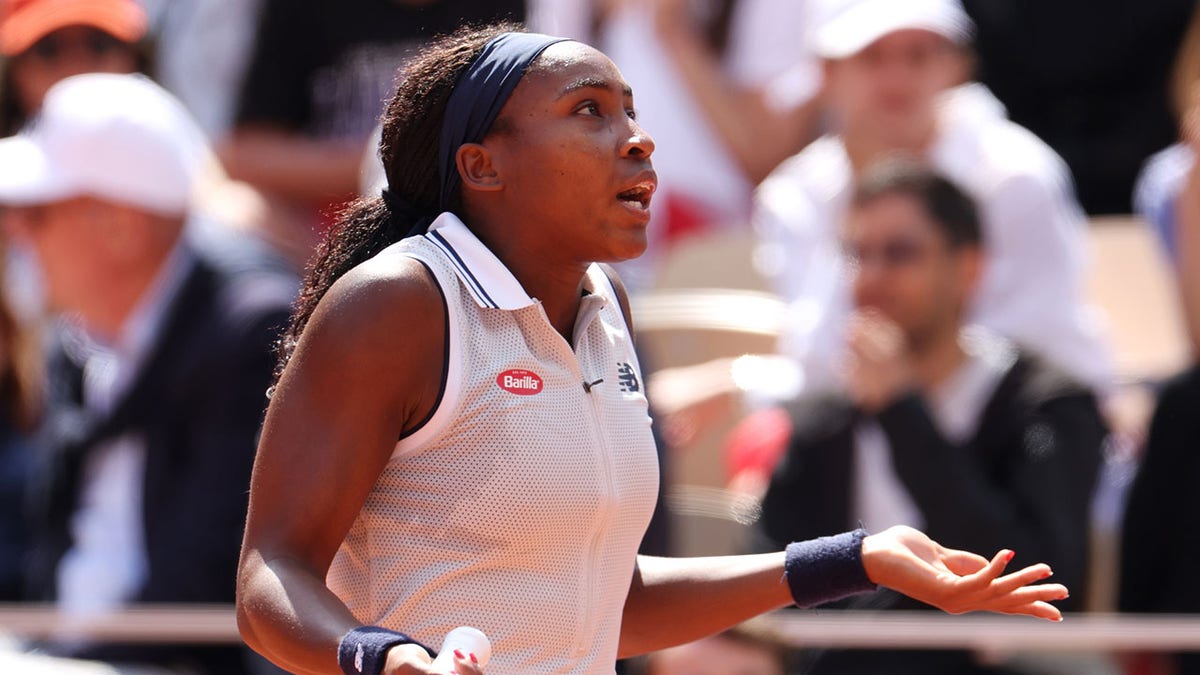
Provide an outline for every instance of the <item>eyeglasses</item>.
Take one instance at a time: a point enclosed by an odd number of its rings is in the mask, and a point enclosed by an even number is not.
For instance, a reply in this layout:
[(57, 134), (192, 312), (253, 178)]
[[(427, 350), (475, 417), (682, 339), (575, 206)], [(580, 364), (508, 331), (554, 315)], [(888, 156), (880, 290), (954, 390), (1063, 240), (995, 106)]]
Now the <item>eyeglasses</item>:
[(40, 60), (47, 62), (59, 61), (63, 55), (72, 51), (81, 51), (93, 58), (102, 58), (122, 49), (129, 48), (128, 44), (109, 34), (99, 30), (90, 28), (81, 33), (65, 34), (60, 31), (53, 32), (39, 40), (27, 52)]
[(869, 264), (877, 263), (887, 268), (894, 268), (910, 266), (926, 257), (929, 251), (929, 246), (915, 239), (897, 237), (874, 246), (865, 246), (848, 241), (843, 247), (843, 256), (849, 265), (855, 268), (861, 267), (864, 263)]

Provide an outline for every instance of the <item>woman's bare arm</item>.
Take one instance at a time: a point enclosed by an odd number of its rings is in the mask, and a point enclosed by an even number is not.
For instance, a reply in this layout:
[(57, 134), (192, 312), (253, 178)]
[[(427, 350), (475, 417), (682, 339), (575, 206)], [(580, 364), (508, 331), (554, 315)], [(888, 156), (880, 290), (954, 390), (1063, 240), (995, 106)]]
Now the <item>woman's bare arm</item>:
[(325, 585), (325, 574), (345, 535), (385, 465), (402, 431), (425, 416), (435, 402), (444, 366), (445, 310), (437, 284), (420, 262), (398, 257), (370, 261), (334, 284), (313, 315), (275, 391), (269, 407), (253, 473), (249, 513), (238, 576), (238, 622), (246, 643), (278, 664), (296, 673), (340, 673), (335, 655), (341, 638), (360, 623)]
[[(625, 606), (619, 651), (623, 658), (692, 641), (723, 630), (759, 614), (792, 604), (792, 597), (784, 575), (784, 553), (706, 558), (640, 558)], [(983, 611), (1030, 615), (1049, 620), (1061, 620), (1061, 613), (1048, 602), (1066, 597), (1067, 589), (1059, 584), (1029, 585), (1049, 577), (1049, 567), (1041, 563), (1001, 577), (1011, 555), (1003, 550), (990, 561), (972, 553), (943, 548), (913, 528), (897, 527), (863, 539), (862, 562), (869, 580), (952, 613)]]

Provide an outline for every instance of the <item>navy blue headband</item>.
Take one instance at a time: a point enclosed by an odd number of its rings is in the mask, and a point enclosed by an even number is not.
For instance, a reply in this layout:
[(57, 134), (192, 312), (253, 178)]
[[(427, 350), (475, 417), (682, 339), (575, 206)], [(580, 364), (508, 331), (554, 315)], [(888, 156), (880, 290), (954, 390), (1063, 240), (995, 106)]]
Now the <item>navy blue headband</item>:
[(518, 84), (531, 62), (550, 45), (568, 40), (541, 34), (508, 32), (497, 36), (490, 41), (463, 74), (449, 98), (441, 131), (439, 159), (440, 188), (440, 209), (447, 210), (451, 196), (461, 180), (456, 163), (457, 149), (464, 144), (480, 142), (491, 127), (504, 104)]

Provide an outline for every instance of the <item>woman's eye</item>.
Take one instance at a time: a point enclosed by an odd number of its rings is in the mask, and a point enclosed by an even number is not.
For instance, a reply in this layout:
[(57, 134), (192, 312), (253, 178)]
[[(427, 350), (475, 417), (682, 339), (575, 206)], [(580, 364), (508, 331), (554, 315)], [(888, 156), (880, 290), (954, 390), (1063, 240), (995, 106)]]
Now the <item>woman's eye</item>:
[(589, 102), (580, 106), (577, 110), (579, 112), (583, 112), (589, 115), (596, 116), (600, 116), (599, 106), (593, 102)]
[(638, 116), (636, 110), (632, 108), (628, 108), (625, 112), (628, 118), (636, 121)]

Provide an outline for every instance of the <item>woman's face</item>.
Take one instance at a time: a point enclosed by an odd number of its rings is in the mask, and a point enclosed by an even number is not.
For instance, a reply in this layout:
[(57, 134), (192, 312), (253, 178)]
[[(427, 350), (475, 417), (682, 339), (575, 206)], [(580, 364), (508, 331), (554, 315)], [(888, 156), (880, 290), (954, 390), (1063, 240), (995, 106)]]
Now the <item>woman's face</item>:
[(125, 74), (137, 71), (137, 56), (134, 46), (97, 29), (86, 26), (70, 26), (55, 31), (45, 36), (24, 52), (10, 59), (10, 78), (18, 104), (26, 115), (32, 114), (40, 108), (46, 93), (54, 84), (70, 76), (87, 73), (108, 73)]
[(515, 215), (520, 226), (539, 241), (538, 249), (565, 255), (576, 261), (615, 261), (633, 258), (645, 251), (650, 199), (658, 183), (650, 161), (655, 145), (634, 119), (632, 93), (615, 65), (605, 55), (581, 43), (565, 42), (550, 46), (531, 67), (506, 104), (493, 130), (484, 141), (503, 187), (498, 196), (505, 210)]

